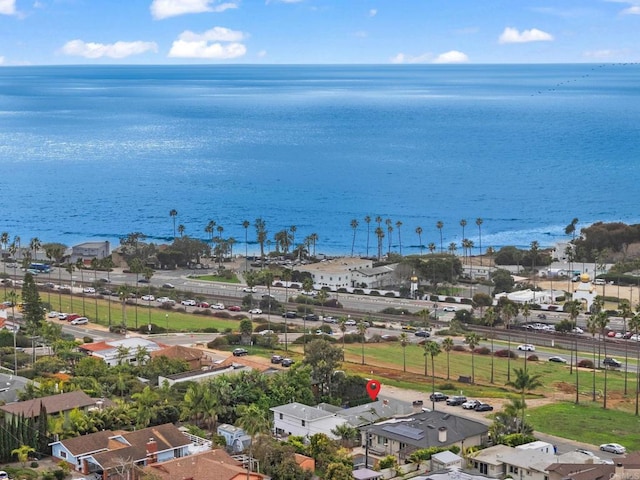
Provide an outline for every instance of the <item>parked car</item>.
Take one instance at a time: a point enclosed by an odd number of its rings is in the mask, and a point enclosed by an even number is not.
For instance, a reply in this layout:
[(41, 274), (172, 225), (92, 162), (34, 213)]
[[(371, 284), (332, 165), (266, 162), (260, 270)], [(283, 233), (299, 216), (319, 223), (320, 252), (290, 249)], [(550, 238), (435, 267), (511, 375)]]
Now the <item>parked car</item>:
[(318, 293), (317, 292), (312, 290), (313, 291), (306, 291), (302, 290), (300, 293), (303, 295), (315, 297)]
[(626, 448), (621, 445), (617, 443), (608, 443), (600, 445), (600, 450), (612, 453), (618, 454), (622, 454), (626, 453)]
[(289, 358), (283, 358), (281, 362), (281, 365), (284, 367), (289, 367), (295, 363), (293, 359)]
[(403, 325), (402, 328), (402, 330), (407, 331), (417, 331), (417, 327), (410, 325)]
[(262, 336), (271, 335), (275, 334), (274, 330), (266, 329), (258, 332), (257, 333)]
[(491, 411), (493, 410), (493, 407), (490, 405), (486, 403), (481, 403), (477, 405), (474, 410), (478, 412)]
[(455, 306), (446, 306), (441, 309), (445, 312), (455, 312), (457, 310)]
[(345, 325), (350, 326), (354, 326), (358, 323), (353, 319), (349, 319), (345, 321)]
[(229, 306), (228, 309), (229, 311), (238, 312), (242, 310), (242, 308), (240, 306), (236, 305), (231, 305), (233, 306)]
[(74, 319), (70, 322), (71, 324), (72, 325), (82, 325), (90, 323), (87, 317), (79, 317)]
[(263, 311), (259, 308), (254, 308), (248, 311), (250, 312), (248, 313), (253, 314), (258, 314), (258, 315), (263, 313)]
[(610, 357), (605, 357), (602, 363), (607, 366), (611, 367), (618, 368), (622, 366), (622, 363), (614, 358)]
[(164, 283), (162, 286), (162, 288), (169, 289), (173, 289), (176, 287), (173, 284), (169, 283)]
[(212, 304), (210, 308), (213, 309), (222, 310), (226, 309), (225, 308), (224, 304), (220, 303), (215, 303), (217, 304)]
[(331, 316), (327, 316), (323, 317), (323, 322), (326, 323), (336, 324), (337, 323), (337, 319)]
[(67, 320), (68, 315), (65, 313), (59, 313), (58, 315), (58, 319), (61, 320)]
[(152, 295), (143, 295), (141, 298), (141, 300), (148, 301), (154, 301), (155, 299), (156, 298)]
[(204, 302), (198, 302), (196, 306), (200, 308), (210, 308), (210, 304), (208, 302)]
[(233, 355), (236, 356), (244, 356), (248, 355), (249, 352), (244, 348), (237, 348), (233, 350)]
[(535, 346), (531, 344), (520, 344), (519, 346), (518, 344), (517, 350), (524, 351), (535, 351)]
[(147, 284), (151, 282), (145, 278), (141, 278), (137, 281), (138, 283)]
[(467, 401), (467, 397), (458, 395), (450, 397), (446, 400), (446, 404), (452, 406), (457, 406), (461, 405)]
[(475, 409), (475, 407), (482, 403), (478, 400), (472, 399), (473, 400), (468, 400), (462, 404), (462, 408), (464, 409), (471, 410)]
[(562, 363), (567, 363), (567, 361), (565, 358), (558, 356), (550, 356), (548, 360), (549, 362)]
[(66, 319), (69, 322), (71, 322), (76, 319), (81, 317), (81, 315), (74, 313), (70, 314), (67, 314)]
[(282, 362), (283, 358), (282, 356), (278, 355), (272, 355), (271, 359), (271, 363), (274, 364), (279, 364)]
[(429, 400), (437, 402), (442, 401), (446, 401), (449, 397), (441, 392), (435, 392), (431, 394), (430, 393)]
[(94, 294), (96, 292), (95, 288), (91, 287), (84, 287), (83, 289), (83, 293)]
[(55, 311), (49, 311), (47, 315), (48, 318), (57, 318), (60, 314), (59, 312)]
[(183, 300), (181, 301), (181, 305), (188, 306), (196, 306), (196, 301), (192, 299), (186, 299), (188, 300)]
[(258, 290), (254, 287), (250, 287), (248, 286), (243, 288), (243, 292), (250, 293), (256, 293), (257, 291)]
[(422, 330), (418, 331), (417, 331), (413, 334), (416, 336), (425, 338), (429, 338), (431, 335), (428, 331)]
[(319, 319), (319, 317), (315, 314), (311, 313), (303, 316), (303, 319), (309, 321), (318, 321)]
[(284, 318), (297, 318), (298, 314), (294, 311), (287, 311), (282, 314), (283, 319)]

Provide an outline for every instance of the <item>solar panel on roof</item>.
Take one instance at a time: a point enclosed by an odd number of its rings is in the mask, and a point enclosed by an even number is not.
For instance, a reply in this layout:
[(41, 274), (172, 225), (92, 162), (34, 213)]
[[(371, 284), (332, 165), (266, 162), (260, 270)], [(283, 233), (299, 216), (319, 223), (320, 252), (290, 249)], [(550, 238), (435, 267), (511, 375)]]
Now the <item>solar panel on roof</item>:
[(424, 432), (416, 428), (405, 425), (389, 425), (382, 428), (384, 429), (382, 430), (392, 433), (410, 438), (414, 440), (421, 440), (424, 436)]

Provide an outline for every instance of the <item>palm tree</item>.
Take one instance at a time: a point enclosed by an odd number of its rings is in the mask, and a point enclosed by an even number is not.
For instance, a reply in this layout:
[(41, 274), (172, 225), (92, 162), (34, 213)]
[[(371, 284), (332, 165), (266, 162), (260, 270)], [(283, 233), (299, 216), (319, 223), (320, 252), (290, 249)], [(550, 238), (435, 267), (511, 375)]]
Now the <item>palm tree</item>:
[(539, 249), (539, 243), (536, 241), (532, 241), (530, 245), (530, 250), (532, 266), (532, 270), (533, 292), (533, 301), (535, 304), (535, 296), (536, 282), (535, 284), (536, 276), (536, 261)]
[(399, 248), (399, 254), (402, 255), (402, 247), (401, 234), (400, 229), (402, 225), (402, 223), (399, 219), (397, 222), (396, 220), (396, 227), (398, 232)]
[(505, 329), (507, 330), (508, 344), (507, 358), (508, 362), (507, 381), (511, 381), (510, 374), (511, 346), (511, 321), (517, 313), (515, 304), (511, 303), (507, 303), (502, 307), (501, 311), (501, 315), (503, 318)]
[(361, 361), (362, 365), (364, 365), (365, 364), (364, 347), (366, 339), (366, 334), (368, 327), (368, 326), (364, 321), (360, 321), (357, 325), (357, 329), (358, 333), (361, 337), (361, 354), (362, 352)]
[[(629, 327), (631, 331), (633, 331), (637, 338), (639, 334), (640, 330), (640, 303), (636, 308), (636, 314), (631, 317), (629, 321)], [(640, 403), (639, 404), (640, 396), (640, 371), (637, 371), (636, 378), (636, 387), (635, 410), (635, 415), (638, 416)], [(640, 348), (636, 348), (636, 365), (640, 365)]]
[(69, 262), (65, 268), (65, 270), (69, 273), (70, 277), (70, 309), (72, 313), (73, 311), (73, 273), (75, 269), (76, 268), (74, 264), (70, 263)]
[(185, 230), (185, 226), (183, 224), (179, 224), (181, 225), (178, 225), (177, 230), (181, 237), (185, 236), (184, 235)]
[(416, 233), (419, 237), (419, 242), (420, 254), (422, 257), (423, 252), (422, 235), (423, 231), (422, 227), (418, 226), (415, 231)]
[(475, 374), (474, 357), (475, 349), (480, 343), (480, 336), (475, 333), (470, 333), (465, 336), (464, 343), (468, 344), (471, 352), (472, 358), (472, 370), (471, 383), (474, 384), (475, 382)]
[(369, 255), (369, 246), (370, 230), (370, 226), (371, 218), (368, 214), (367, 216), (365, 216), (364, 220), (367, 225), (367, 236), (366, 253), (367, 258)]
[(451, 379), (450, 378), (450, 351), (452, 351), (454, 346), (454, 342), (452, 338), (450, 337), (446, 337), (442, 342), (442, 349), (446, 352), (447, 356), (447, 380)]
[[(440, 345), (436, 342), (432, 340), (428, 340), (424, 345), (425, 351), (425, 355), (428, 354), (431, 360), (432, 389), (432, 394), (436, 393), (435, 392), (435, 370), (434, 359), (437, 355), (441, 353), (441, 349)], [(433, 395), (432, 400), (432, 410), (435, 410), (435, 398)]]
[[(575, 403), (579, 404), (579, 379), (578, 356), (578, 336), (574, 334), (574, 345), (572, 349), (571, 356), (570, 374), (572, 374), (573, 364), (575, 358), (576, 382), (576, 398)], [(576, 321), (580, 311), (580, 302), (575, 300), (565, 302), (564, 311), (569, 314), (569, 318), (572, 328), (575, 328), (577, 323)]]
[(239, 409), (238, 425), (251, 437), (251, 442), (249, 448), (249, 460), (247, 468), (247, 476), (249, 479), (249, 473), (251, 469), (252, 461), (252, 450), (256, 437), (261, 434), (268, 433), (270, 430), (270, 421), (265, 411), (256, 404), (250, 404)]
[(318, 234), (316, 233), (311, 233), (309, 237), (312, 243), (313, 249), (313, 255), (315, 258), (316, 254), (316, 244), (319, 238)]
[(402, 332), (399, 337), (399, 341), (402, 348), (403, 354), (403, 372), (406, 372), (406, 348), (409, 344), (410, 342), (408, 334), (406, 332)]
[(482, 236), (481, 227), (483, 223), (483, 219), (481, 218), (477, 218), (475, 222), (478, 227), (479, 235), (479, 248), (480, 262), (480, 266), (482, 266)]
[(491, 330), (490, 334), (491, 350), (491, 362), (490, 383), (493, 384), (494, 382), (494, 332), (493, 328), (497, 319), (497, 314), (493, 307), (489, 307), (486, 312), (484, 317), (485, 323)]
[(592, 347), (593, 357), (592, 382), (592, 400), (595, 404), (596, 400), (596, 343), (595, 336), (598, 332), (597, 313), (592, 313), (587, 321), (586, 326), (588, 331), (592, 336), (592, 341), (593, 349)]
[(381, 260), (382, 256), (382, 245), (383, 239), (385, 235), (383, 230), (379, 225), (375, 230), (375, 234), (377, 237), (378, 252), (377, 256), (378, 260)]
[(129, 297), (130, 289), (128, 285), (124, 284), (119, 286), (117, 290), (118, 296), (121, 302), (122, 310), (122, 325), (126, 327), (127, 323), (126, 312), (126, 301)]
[(35, 452), (34, 448), (28, 445), (21, 445), (20, 447), (12, 450), (11, 454), (16, 456), (21, 463), (23, 467), (25, 467), (29, 457), (29, 454)]
[(248, 229), (251, 223), (247, 220), (242, 221), (242, 225), (245, 230), (245, 271), (249, 270), (248, 269)]
[(342, 334), (342, 358), (344, 362), (345, 354), (345, 338), (347, 327), (346, 323), (347, 319), (343, 316), (339, 318), (338, 323), (338, 327)]
[[(605, 311), (600, 311), (597, 315), (596, 320), (604, 350), (604, 357), (607, 358), (607, 342), (605, 341), (607, 328), (609, 324), (610, 320), (608, 316)], [(606, 409), (607, 407), (607, 377), (608, 369), (606, 364), (604, 367), (604, 379), (603, 402), (603, 408)], [(600, 364), (600, 358), (599, 361)]]
[[(97, 270), (99, 266), (100, 261), (95, 257), (91, 259), (91, 266), (93, 270), (94, 276), (94, 286), (97, 286)], [(94, 295), (95, 315), (95, 319), (97, 323), (98, 320), (98, 296), (97, 291)]]
[[(289, 301), (288, 292), (289, 284), (292, 278), (292, 269), (285, 268), (282, 272), (281, 277), (285, 285), (285, 305)], [(285, 315), (284, 323), (285, 347), (285, 351), (288, 351), (288, 319)]]
[[(531, 304), (527, 303), (525, 303), (522, 307), (522, 315), (524, 318), (526, 323), (528, 324), (528, 320), (530, 315), (531, 309)], [(529, 343), (528, 342), (528, 330), (526, 327), (524, 332), (525, 340), (525, 344)], [(527, 355), (524, 355), (524, 368), (526, 371), (527, 367)]]
[(358, 225), (359, 225), (357, 219), (352, 219), (350, 223), (350, 225), (353, 230), (352, 245), (351, 254), (352, 258), (354, 254), (355, 241), (356, 237), (356, 233)]
[(174, 241), (176, 237), (176, 218), (178, 213), (176, 209), (171, 209), (169, 213), (169, 214), (173, 221), (173, 231)]
[(268, 329), (270, 330), (271, 313), (272, 299), (271, 292), (271, 288), (273, 284), (274, 278), (274, 273), (270, 270), (264, 271), (263, 278), (265, 283), (268, 291)]
[[(619, 302), (620, 315), (623, 319), (624, 331), (625, 335), (627, 332), (627, 318), (630, 318), (632, 316), (632, 312), (630, 304), (628, 300), (624, 299)], [(628, 365), (628, 342), (624, 342), (625, 344), (625, 358), (624, 381), (624, 394), (627, 395), (627, 387)]]
[(387, 219), (386, 218), (385, 223), (387, 227), (388, 237), (388, 253), (389, 255), (391, 251), (392, 239), (392, 234), (393, 228), (391, 219)]
[(256, 231), (256, 239), (260, 247), (260, 252), (262, 264), (262, 268), (264, 268), (264, 260), (265, 256), (264, 251), (264, 247), (267, 237), (266, 223), (262, 218), (257, 218), (254, 224)]
[(154, 274), (153, 268), (146, 267), (142, 269), (142, 273), (148, 285), (148, 325), (151, 326), (151, 285), (150, 281)]
[(33, 257), (34, 261), (37, 261), (37, 253), (41, 246), (41, 241), (36, 237), (35, 237), (30, 240), (30, 248), (33, 252)]
[(524, 413), (526, 408), (525, 397), (526, 392), (529, 392), (543, 385), (539, 380), (540, 375), (532, 375), (524, 369), (515, 368), (514, 371), (515, 377), (514, 381), (508, 381), (506, 385), (513, 387), (520, 393), (522, 410), (521, 412), (520, 433), (523, 433), (525, 420), (524, 419)]
[(293, 225), (289, 227), (289, 230), (291, 234), (291, 245), (295, 246), (295, 234), (297, 230), (297, 226)]
[[(462, 231), (461, 244), (463, 243), (466, 238), (465, 235), (465, 228), (467, 224), (467, 223), (466, 219), (461, 219), (460, 222), (460, 226), (462, 227)], [(463, 247), (463, 260), (466, 255), (465, 256), (464, 244)]]
[(444, 225), (442, 221), (438, 221), (436, 224), (437, 229), (439, 230), (440, 236), (440, 253), (443, 253), (443, 240), (442, 231), (443, 225)]

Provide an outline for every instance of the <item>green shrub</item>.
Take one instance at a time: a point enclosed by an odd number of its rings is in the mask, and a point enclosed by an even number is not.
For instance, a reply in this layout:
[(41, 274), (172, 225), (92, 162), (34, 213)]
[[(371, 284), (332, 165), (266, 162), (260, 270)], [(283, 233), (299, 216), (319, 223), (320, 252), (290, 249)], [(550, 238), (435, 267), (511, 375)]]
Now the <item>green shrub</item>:
[(87, 343), (93, 343), (93, 338), (88, 336), (84, 336), (83, 338), (83, 342), (86, 344)]
[(207, 348), (214, 349), (218, 349), (216, 348), (227, 346), (229, 343), (227, 337), (223, 336), (220, 336), (207, 343)]
[(35, 469), (39, 467), (39, 463), (37, 461), (33, 461), (30, 463), (30, 467)]

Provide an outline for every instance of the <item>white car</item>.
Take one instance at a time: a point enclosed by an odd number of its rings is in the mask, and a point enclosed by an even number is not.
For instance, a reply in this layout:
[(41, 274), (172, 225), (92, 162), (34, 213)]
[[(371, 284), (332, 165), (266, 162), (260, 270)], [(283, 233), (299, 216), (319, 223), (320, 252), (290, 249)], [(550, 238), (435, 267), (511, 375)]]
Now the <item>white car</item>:
[(248, 287), (248, 286), (243, 288), (243, 292), (250, 293), (256, 293), (257, 291), (258, 290), (254, 287)]
[(572, 333), (579, 334), (583, 334), (584, 332), (585, 331), (581, 328), (577, 326), (572, 329)]
[(188, 299), (186, 300), (182, 300), (181, 303), (182, 305), (187, 306), (196, 306), (196, 301), (192, 299)]
[(623, 446), (619, 444), (615, 443), (606, 443), (608, 444), (604, 444), (600, 445), (600, 450), (602, 451), (606, 451), (612, 453), (618, 454), (622, 454), (626, 453), (626, 448)]
[(518, 344), (517, 350), (524, 351), (535, 351), (535, 346), (530, 344), (520, 344), (519, 346)]
[(357, 325), (357, 323), (356, 321), (352, 319), (349, 319), (345, 321), (345, 325), (349, 326), (353, 326)]
[(60, 313), (56, 311), (49, 311), (47, 315), (48, 318), (55, 318), (59, 317)]
[(248, 311), (250, 312), (248, 313), (253, 314), (261, 314), (263, 313), (261, 309), (259, 308), (254, 308)]
[(155, 299), (156, 298), (152, 295), (143, 295), (141, 298), (142, 300), (147, 301), (154, 301)]
[(88, 324), (89, 321), (87, 317), (80, 317), (75, 319), (70, 322), (71, 325), (79, 325)]
[(318, 293), (317, 292), (312, 290), (313, 291), (306, 291), (302, 290), (304, 291), (299, 292), (303, 295), (315, 297)]
[(68, 315), (65, 313), (59, 313), (58, 315), (58, 319), (62, 320), (66, 320)]
[(457, 310), (455, 306), (446, 306), (441, 309), (445, 312), (455, 312)]
[(220, 310), (224, 310), (225, 308), (224, 304), (220, 303), (215, 303), (217, 304), (212, 304), (210, 308)]
[(275, 333), (273, 330), (267, 329), (268, 330), (264, 330), (257, 332), (260, 336), (272, 335)]
[(95, 288), (91, 287), (84, 287), (83, 289), (83, 293), (87, 293), (92, 294), (96, 292)]

